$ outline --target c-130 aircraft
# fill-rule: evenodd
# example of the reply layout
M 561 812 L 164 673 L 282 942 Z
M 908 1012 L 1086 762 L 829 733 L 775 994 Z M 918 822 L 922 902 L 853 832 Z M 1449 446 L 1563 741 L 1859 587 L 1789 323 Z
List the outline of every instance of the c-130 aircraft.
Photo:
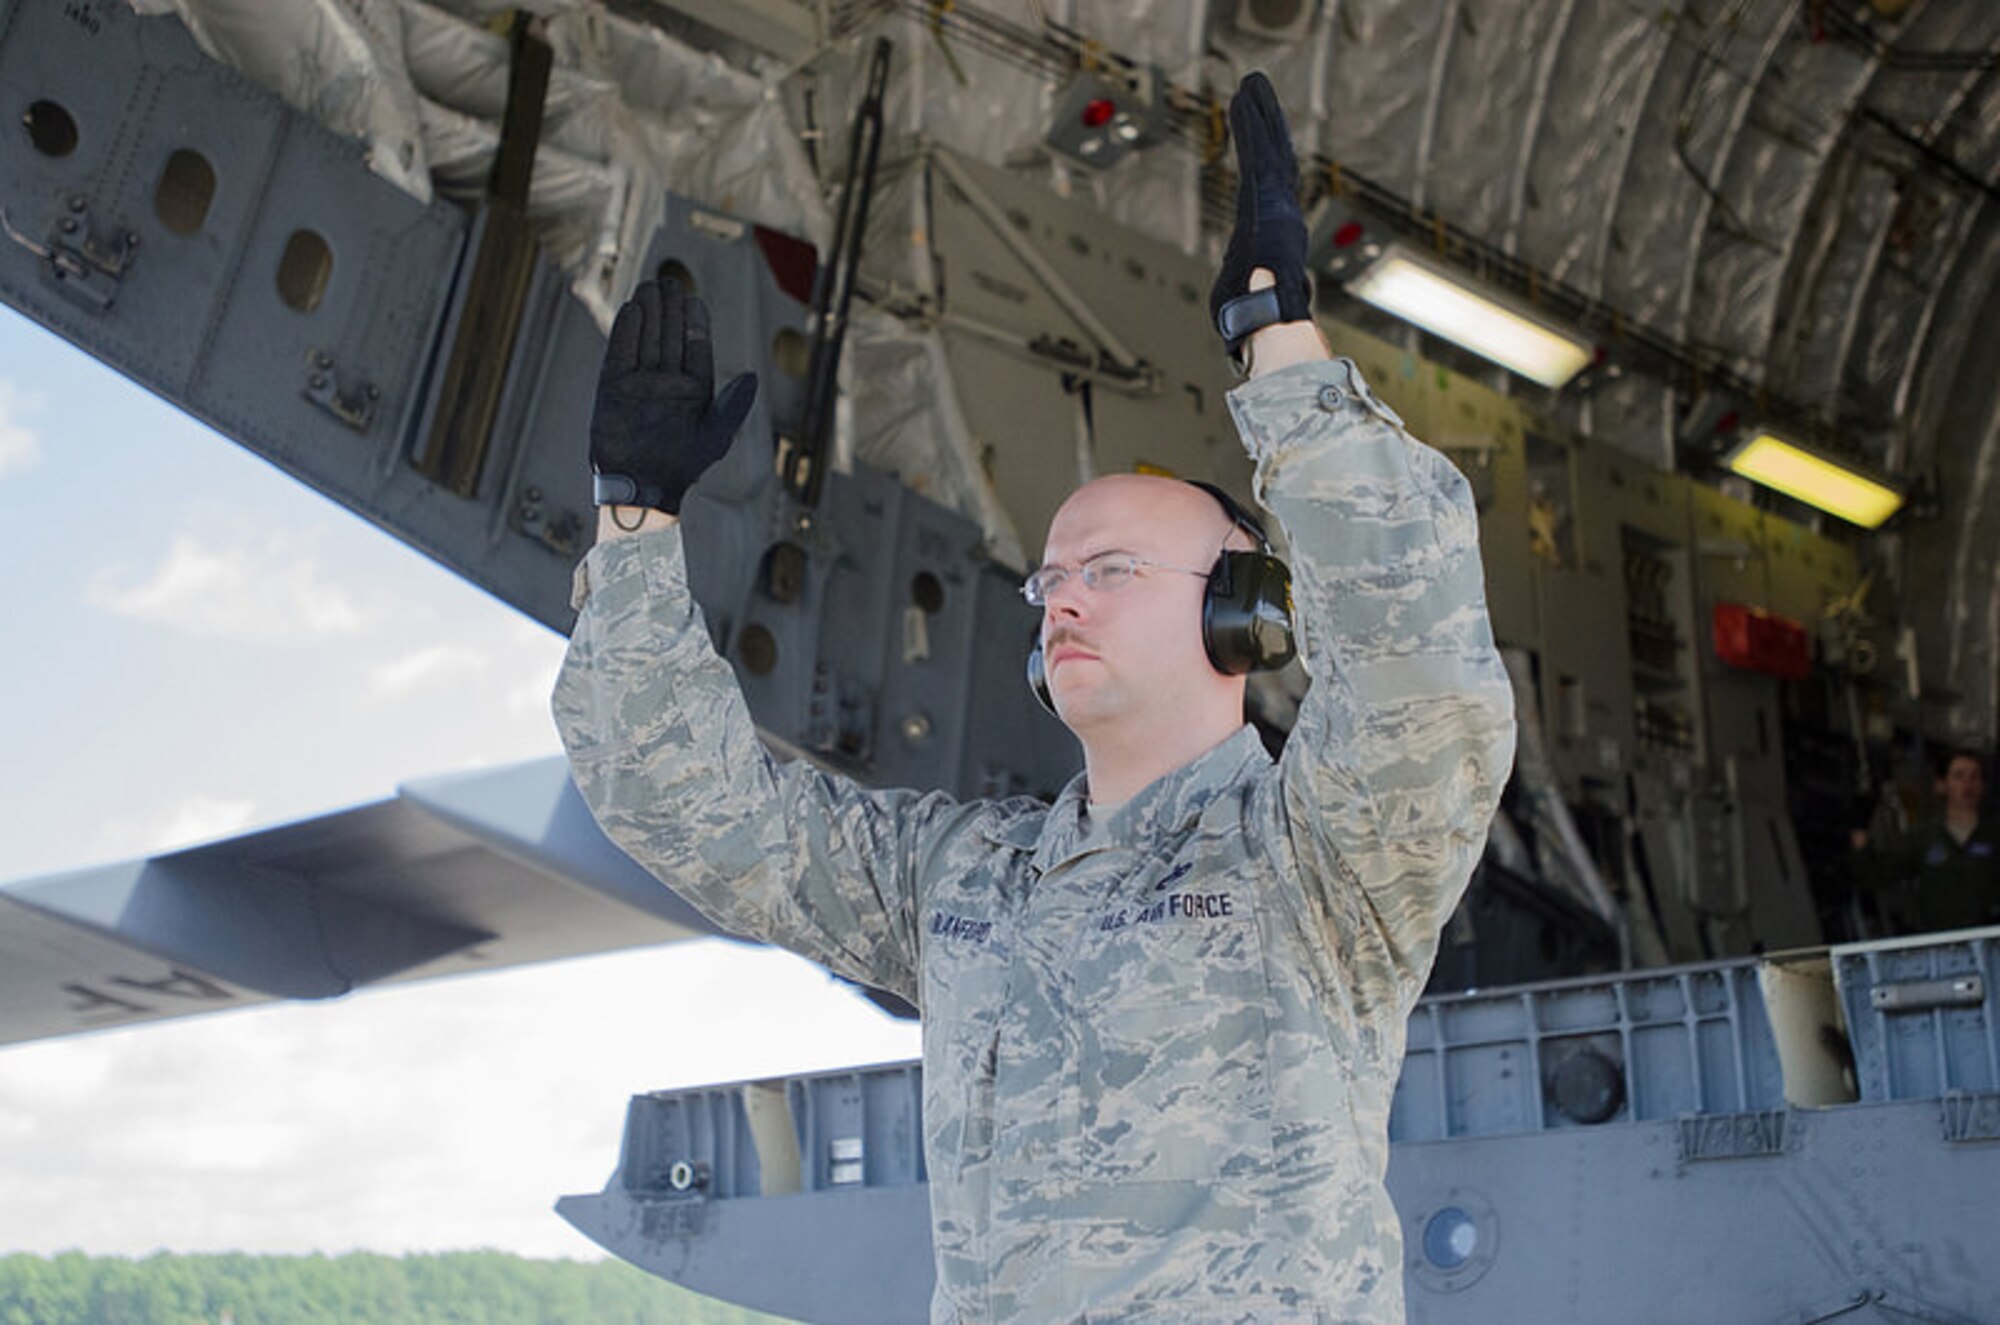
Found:
M 1784 4 L 1658 16 L 1571 5 L 1548 31 L 1455 6 L 1193 4 L 1167 11 L 763 3 L 565 6 L 497 32 L 479 4 L 288 5 L 249 15 L 194 1 L 0 6 L 5 301 L 556 630 L 591 514 L 578 449 L 605 316 L 636 279 L 669 270 L 715 305 L 721 369 L 756 368 L 765 386 L 740 444 L 687 513 L 699 597 L 771 745 L 879 784 L 1048 793 L 1076 760 L 1019 680 L 1033 618 L 1011 593 L 1056 502 L 1086 475 L 1142 467 L 1248 488 L 1220 403 L 1231 381 L 1198 314 L 1227 175 L 1210 92 L 1232 67 L 1270 67 L 1314 156 L 1315 251 L 1328 334 L 1476 482 L 1496 632 L 1514 654 L 1527 753 L 1488 862 L 1449 934 L 1399 1100 L 1397 1169 L 1414 1319 L 1620 1317 L 1650 1275 L 1667 1315 L 1975 1317 L 1994 1283 L 1949 1261 L 1991 1157 L 1993 1066 L 1990 937 L 1875 950 L 1872 916 L 1842 892 L 1826 832 L 1910 742 L 1992 734 L 1991 562 L 1980 476 L 1991 466 L 1993 387 L 1972 361 L 1990 309 L 1992 137 L 1978 76 L 1996 35 L 1974 5 L 1803 21 Z M 545 762 L 122 867 L 7 887 L 0 1023 L 10 1040 L 704 933 L 707 923 L 597 838 L 558 765 Z M 879 1139 L 909 1126 L 907 1070 L 637 1100 L 613 1186 L 568 1213 L 621 1255 L 717 1294 L 814 1319 L 884 1319 L 922 1311 L 921 1161 Z M 1851 453 L 1916 480 L 1914 509 L 1872 539 L 1714 481 L 1715 466 L 1752 425 L 1827 430 Z M 1394 257 L 1484 284 L 1497 303 L 1580 336 L 1586 363 L 1551 388 L 1393 319 L 1352 292 Z M 1610 1208 L 1652 1232 L 1709 1221 L 1677 1254 L 1612 1255 Z M 1898 1179 L 1828 1169 L 1852 1129 L 1892 1134 Z M 1254 718 L 1279 741 L 1299 684 L 1281 677 L 1253 697 Z M 1575 1191 L 1549 1180 L 1553 1158 L 1627 1176 Z M 778 1237 L 795 1275 L 751 1274 Z M 1753 620 L 1776 644 L 1743 645 L 1728 624 Z M 1570 978 L 1506 996 L 1446 991 Z

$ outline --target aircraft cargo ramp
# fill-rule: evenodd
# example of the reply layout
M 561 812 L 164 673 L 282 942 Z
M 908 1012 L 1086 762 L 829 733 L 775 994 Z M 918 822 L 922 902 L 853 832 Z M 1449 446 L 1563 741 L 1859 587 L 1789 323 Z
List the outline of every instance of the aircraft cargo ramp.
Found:
M 1426 998 L 1416 1009 L 1391 1121 L 1390 1189 L 1402 1216 L 1409 1320 L 1415 1323 L 1519 1321 L 1974 1322 L 2000 1311 L 2000 1264 L 1992 1257 L 1992 1193 L 2000 1188 L 2000 928 Z M 903 1064 L 640 1096 L 631 1100 L 620 1164 L 602 1194 L 566 1197 L 557 1208 L 578 1228 L 623 1258 L 690 1288 L 783 1315 L 824 1322 L 924 1321 L 932 1281 L 917 1064 Z

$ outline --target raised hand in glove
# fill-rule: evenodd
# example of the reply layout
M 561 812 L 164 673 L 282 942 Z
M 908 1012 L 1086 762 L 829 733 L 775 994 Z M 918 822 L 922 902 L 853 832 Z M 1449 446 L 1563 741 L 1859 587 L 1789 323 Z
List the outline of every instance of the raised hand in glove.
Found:
M 614 320 L 598 382 L 590 431 L 590 454 L 596 503 L 647 507 L 678 515 L 684 497 L 699 476 L 725 454 L 754 401 L 757 384 L 754 374 L 739 374 L 712 399 L 714 374 L 708 310 L 702 301 L 672 282 L 648 281 L 639 287 Z
M 1239 358 L 1244 340 L 1267 325 L 1310 319 L 1311 292 L 1306 270 L 1307 231 L 1299 201 L 1299 173 L 1286 122 L 1273 87 L 1264 73 L 1251 73 L 1243 79 L 1228 109 L 1239 173 L 1236 220 L 1210 299 L 1211 316 L 1231 355 Z M 1251 293 L 1250 276 L 1258 267 L 1270 270 L 1276 278 L 1274 286 Z

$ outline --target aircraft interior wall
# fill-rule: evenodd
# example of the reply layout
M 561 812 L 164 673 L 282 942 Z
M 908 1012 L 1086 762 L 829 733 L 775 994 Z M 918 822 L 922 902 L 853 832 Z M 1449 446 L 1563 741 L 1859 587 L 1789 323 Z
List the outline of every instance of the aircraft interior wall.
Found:
M 754 366 L 766 384 L 742 445 L 689 514 L 698 590 L 770 739 L 874 782 L 936 782 L 970 793 L 1057 788 L 1074 760 L 1065 738 L 1027 702 L 1017 662 L 1033 623 L 1007 590 L 1065 492 L 1093 474 L 1140 467 L 1215 481 L 1247 497 L 1249 474 L 1222 405 L 1230 384 L 1200 314 L 1208 262 L 970 156 L 931 144 L 884 162 L 856 279 L 862 294 L 830 491 L 815 510 L 777 480 L 770 451 L 800 430 L 812 263 L 802 242 L 667 193 L 642 268 L 679 271 L 716 303 L 723 371 Z M 1498 853 L 1446 937 L 1438 988 L 1792 947 L 1865 933 L 1836 842 L 1913 721 L 1858 545 L 1652 463 L 1650 441 L 1585 436 L 1414 333 L 1368 324 L 1335 295 L 1322 300 L 1325 327 L 1411 427 L 1465 470 L 1478 495 L 1492 616 L 1537 732 L 1505 807 L 1515 850 Z M 56 155 L 13 133 L 0 157 L 16 241 L 0 253 L 0 287 L 8 301 L 545 622 L 566 625 L 568 571 L 586 536 L 580 455 L 599 321 L 554 260 L 533 257 L 503 386 L 469 483 L 450 491 L 425 453 L 440 434 L 440 373 L 479 293 L 470 287 L 494 208 L 416 202 L 359 150 L 196 52 L 174 22 L 109 11 L 95 33 L 49 10 L 16 9 L 0 57 L 74 123 L 78 144 Z M 1801 675 L 1781 679 L 1768 659 L 1722 661 L 1717 621 L 1765 621 L 1810 657 Z M 176 152 L 210 163 L 214 194 L 191 229 L 166 211 Z M 1260 685 L 1253 710 L 1278 741 L 1301 684 L 1296 675 Z M 113 89 L 155 87 L 146 103 Z

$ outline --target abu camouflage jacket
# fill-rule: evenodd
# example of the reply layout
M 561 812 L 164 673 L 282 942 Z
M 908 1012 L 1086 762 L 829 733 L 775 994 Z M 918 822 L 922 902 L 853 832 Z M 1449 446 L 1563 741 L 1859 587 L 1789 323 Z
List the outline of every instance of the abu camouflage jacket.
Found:
M 923 1012 L 925 1137 L 937 1272 L 935 1321 L 1401 1321 L 1401 1231 L 1384 1186 L 1387 1120 L 1410 1011 L 1483 840 L 1513 753 L 1511 691 L 1490 637 L 1470 489 L 1446 459 L 1411 438 L 1345 359 L 1279 370 L 1232 391 L 1230 406 L 1256 463 L 1256 492 L 1289 534 L 1301 649 L 1312 683 L 1282 757 L 1273 764 L 1249 727 L 1099 821 L 1087 819 L 1080 776 L 1056 801 L 957 802 L 942 794 L 867 790 L 802 763 L 778 764 L 767 754 L 687 592 L 677 529 L 597 546 L 578 577 L 586 602 L 553 701 L 578 786 L 613 840 L 726 928 L 776 943 L 916 1002 Z

